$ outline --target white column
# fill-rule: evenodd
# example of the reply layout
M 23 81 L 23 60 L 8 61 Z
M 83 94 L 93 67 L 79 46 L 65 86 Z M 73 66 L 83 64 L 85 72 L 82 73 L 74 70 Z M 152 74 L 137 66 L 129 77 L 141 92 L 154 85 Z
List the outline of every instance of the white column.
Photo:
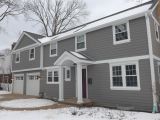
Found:
M 77 66 L 77 81 L 78 85 L 77 83 L 78 91 L 78 98 L 77 103 L 80 103 L 78 104 L 83 103 L 82 90 L 82 65 L 78 63 Z
M 59 71 L 59 101 L 63 101 L 64 99 L 64 87 L 63 74 L 63 68 L 64 67 L 60 66 Z

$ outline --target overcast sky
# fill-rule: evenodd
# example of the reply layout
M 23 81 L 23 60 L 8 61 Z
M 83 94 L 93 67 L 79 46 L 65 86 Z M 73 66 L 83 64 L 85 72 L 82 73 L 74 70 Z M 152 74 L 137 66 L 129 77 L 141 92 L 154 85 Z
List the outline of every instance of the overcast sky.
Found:
M 21 16 L 14 18 L 8 18 L 4 20 L 4 21 L 0 23 L 0 27 L 1 25 L 3 29 L 0 32 L 0 49 L 10 48 L 12 42 L 17 41 L 19 37 L 23 30 L 24 31 L 28 31 L 36 33 L 38 33 L 39 29 L 37 24 L 28 22 L 25 21 L 23 16 L 21 14 Z M 138 5 L 140 0 L 83 0 L 86 2 L 88 9 L 88 10 L 90 14 L 86 20 L 82 22 L 87 22 L 103 17 L 116 12 L 126 9 L 133 6 Z M 143 2 L 150 1 L 148 0 L 143 0 Z

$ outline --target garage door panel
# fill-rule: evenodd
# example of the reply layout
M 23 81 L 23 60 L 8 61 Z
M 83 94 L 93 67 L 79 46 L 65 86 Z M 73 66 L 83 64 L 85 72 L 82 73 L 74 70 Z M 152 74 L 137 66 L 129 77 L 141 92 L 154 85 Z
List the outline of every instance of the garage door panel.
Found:
M 13 84 L 13 93 L 18 94 L 23 94 L 24 82 L 24 76 L 22 75 L 15 75 L 15 78 Z

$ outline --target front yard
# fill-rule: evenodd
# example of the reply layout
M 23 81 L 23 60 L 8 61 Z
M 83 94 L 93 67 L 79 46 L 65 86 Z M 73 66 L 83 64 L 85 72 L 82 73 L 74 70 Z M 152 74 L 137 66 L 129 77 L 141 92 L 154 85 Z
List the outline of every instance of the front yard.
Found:
M 156 114 L 140 112 L 133 112 L 127 111 L 115 110 L 104 108 L 97 107 L 87 108 L 80 108 L 80 109 L 75 107 L 63 106 L 55 108 L 54 106 L 58 104 L 52 101 L 43 99 L 30 98 L 22 99 L 17 99 L 8 101 L 1 101 L 1 99 L 3 99 L 7 96 L 3 95 L 0 95 L 0 108 L 1 106 L 0 113 L 0 119 L 5 120 L 160 120 L 160 114 Z M 30 108 L 31 110 L 24 110 L 21 108 Z M 39 109 L 33 111 L 32 108 L 36 108 L 39 107 Z M 15 109 L 13 110 L 9 110 L 13 108 Z M 48 107 L 43 107 L 46 106 Z M 2 108 L 3 106 L 3 110 Z M 17 107 L 17 111 L 16 109 Z

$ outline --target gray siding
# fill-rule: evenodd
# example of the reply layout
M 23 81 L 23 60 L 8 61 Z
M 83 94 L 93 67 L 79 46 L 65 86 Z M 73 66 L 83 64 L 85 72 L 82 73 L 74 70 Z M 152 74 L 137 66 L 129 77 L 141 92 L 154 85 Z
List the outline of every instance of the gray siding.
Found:
M 152 97 L 151 80 L 149 62 L 149 60 L 140 60 L 139 64 L 140 74 L 140 80 L 141 90 L 139 91 L 130 91 L 124 90 L 125 91 L 116 90 L 110 90 L 110 77 L 109 64 L 105 64 L 95 65 L 88 66 L 88 78 L 92 78 L 93 79 L 93 83 L 91 86 L 90 84 L 88 90 L 89 92 L 89 99 L 91 99 L 95 101 L 98 105 L 109 106 L 113 107 L 113 106 L 117 107 L 118 106 L 132 106 L 135 108 L 133 109 L 140 110 L 151 111 L 152 109 Z
M 117 45 L 113 45 L 113 41 L 112 26 L 107 27 L 96 31 L 90 32 L 86 34 L 87 40 L 87 50 L 82 52 L 83 54 L 87 54 L 86 55 L 94 60 L 100 60 L 113 59 L 125 57 L 137 56 L 144 55 L 148 55 L 148 46 L 147 37 L 146 24 L 145 17 L 142 17 L 132 20 L 129 21 L 130 25 L 131 42 Z M 71 39 L 68 39 L 61 41 L 58 42 L 58 56 L 56 57 L 49 57 L 49 45 L 44 46 L 44 65 L 45 67 L 50 66 L 52 66 L 55 61 L 63 52 L 68 51 L 75 51 L 75 39 L 73 38 L 69 38 Z
M 16 50 L 22 48 L 36 43 L 36 42 L 32 40 L 32 39 L 25 35 L 24 34 L 23 39 L 22 37 L 20 42 L 16 48 Z
M 151 17 L 150 19 L 151 33 L 152 40 L 153 50 L 154 55 L 157 55 L 155 56 L 160 57 L 160 42 L 157 41 L 156 38 L 155 32 L 154 21 Z
M 13 72 L 15 70 L 21 70 L 25 69 L 38 68 L 40 67 L 40 47 L 36 47 L 35 50 L 35 60 L 29 61 L 29 50 L 22 51 L 20 54 L 20 63 L 15 63 L 15 54 L 11 55 L 13 56 L 12 59 L 12 68 Z

